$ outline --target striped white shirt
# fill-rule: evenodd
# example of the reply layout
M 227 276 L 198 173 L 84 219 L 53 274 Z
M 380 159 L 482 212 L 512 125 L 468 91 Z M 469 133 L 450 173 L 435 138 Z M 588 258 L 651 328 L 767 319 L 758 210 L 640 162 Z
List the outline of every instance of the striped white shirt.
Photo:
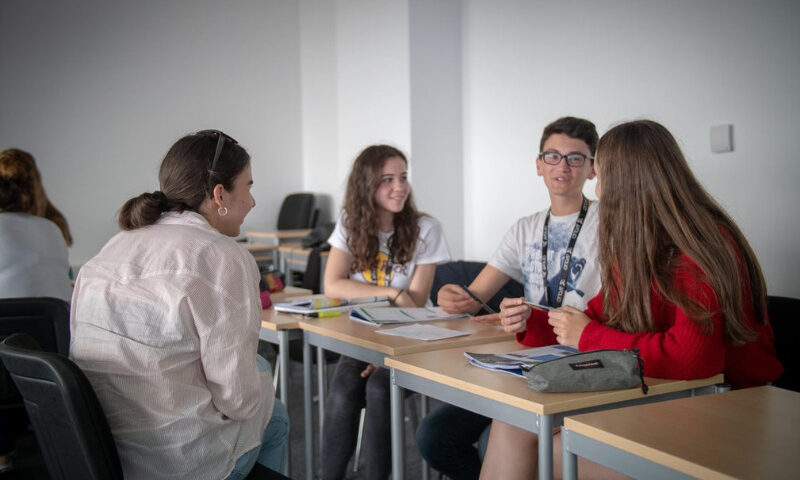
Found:
M 72 302 L 70 355 L 85 372 L 99 397 L 116 442 L 126 480 L 222 479 L 228 476 L 239 456 L 258 445 L 273 408 L 274 394 L 270 374 L 258 371 L 256 360 L 260 317 L 257 268 L 252 256 L 232 239 L 217 232 L 199 213 L 165 213 L 155 225 L 115 235 L 100 253 L 83 266 L 77 279 Z

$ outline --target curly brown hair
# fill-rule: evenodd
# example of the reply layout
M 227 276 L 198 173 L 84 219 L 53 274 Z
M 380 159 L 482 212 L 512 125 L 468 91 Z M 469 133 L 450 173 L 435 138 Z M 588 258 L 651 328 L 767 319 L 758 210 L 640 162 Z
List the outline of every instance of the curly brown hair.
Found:
M 343 226 L 347 234 L 349 248 L 354 260 L 351 268 L 352 272 L 377 269 L 377 255 L 379 251 L 379 217 L 374 197 L 380 183 L 383 166 L 389 158 L 398 157 L 408 164 L 406 156 L 397 148 L 386 145 L 373 145 L 364 149 L 355 160 L 348 179 L 343 210 Z M 418 220 L 423 214 L 416 209 L 411 192 L 409 192 L 403 210 L 394 215 L 394 232 L 390 238 L 388 244 L 391 263 L 404 264 L 410 261 L 413 257 L 420 230 Z
M 49 200 L 45 192 L 39 171 L 32 155 L 24 151 L 12 148 L 0 151 L 0 211 L 26 213 L 48 219 L 56 224 L 61 231 L 67 245 L 71 246 L 73 241 L 67 222 L 61 213 Z

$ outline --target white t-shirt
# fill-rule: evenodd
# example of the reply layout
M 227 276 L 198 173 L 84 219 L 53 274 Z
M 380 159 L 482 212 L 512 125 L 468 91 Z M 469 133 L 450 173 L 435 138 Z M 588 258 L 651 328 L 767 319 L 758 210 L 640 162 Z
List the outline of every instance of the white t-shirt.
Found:
M 388 241 L 394 232 L 379 232 L 379 251 L 377 255 L 377 267 L 372 270 L 352 273 L 350 279 L 379 286 L 405 289 L 409 287 L 417 265 L 438 264 L 450 261 L 449 249 L 440 224 L 437 220 L 429 216 L 422 216 L 418 221 L 420 231 L 415 252 L 411 260 L 404 264 L 395 264 L 389 257 Z M 333 232 L 328 241 L 331 246 L 340 250 L 351 253 L 347 243 L 348 236 L 343 226 L 343 219 L 340 217 Z
M 489 262 L 494 267 L 523 284 L 527 300 L 545 305 L 546 301 L 541 264 L 541 256 L 543 227 L 548 210 L 543 210 L 530 216 L 519 219 L 508 231 Z M 601 290 L 601 275 L 598 257 L 599 250 L 598 227 L 599 219 L 597 202 L 591 202 L 586 218 L 583 224 L 574 248 L 563 303 L 581 310 L 585 309 L 588 302 Z M 560 217 L 551 215 L 549 225 L 547 259 L 549 299 L 553 303 L 557 294 L 563 261 L 573 229 L 579 213 Z

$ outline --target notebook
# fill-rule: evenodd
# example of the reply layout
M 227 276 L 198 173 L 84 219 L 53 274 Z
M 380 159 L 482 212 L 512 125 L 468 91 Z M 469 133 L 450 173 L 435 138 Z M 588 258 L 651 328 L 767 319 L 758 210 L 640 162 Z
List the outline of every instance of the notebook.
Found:
M 510 374 L 521 377 L 525 376 L 523 367 L 529 368 L 537 364 L 579 353 L 577 349 L 573 347 L 562 345 L 551 345 L 512 352 L 505 354 L 488 354 L 465 352 L 464 355 L 472 365 L 486 369 Z
M 350 318 L 354 320 L 360 321 L 376 325 L 412 323 L 429 321 L 467 318 L 470 315 L 464 314 L 449 314 L 439 307 L 425 307 L 415 308 L 393 307 L 380 307 L 374 306 L 361 306 L 354 308 L 350 311 Z
M 341 311 L 348 310 L 358 305 L 381 306 L 388 306 L 390 303 L 388 297 L 383 296 L 379 297 L 365 297 L 350 299 L 349 300 L 343 299 L 328 298 L 323 295 L 312 295 L 314 296 L 293 298 L 291 301 L 278 303 L 274 304 L 275 310 L 279 312 L 309 315 L 316 313 Z

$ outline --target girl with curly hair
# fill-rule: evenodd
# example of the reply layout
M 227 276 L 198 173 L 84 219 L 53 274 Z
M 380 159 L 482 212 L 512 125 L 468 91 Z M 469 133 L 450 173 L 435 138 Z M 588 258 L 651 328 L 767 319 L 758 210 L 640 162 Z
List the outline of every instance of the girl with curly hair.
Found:
M 387 296 L 396 306 L 417 307 L 428 304 L 436 266 L 450 259 L 449 250 L 440 225 L 436 220 L 416 210 L 408 177 L 408 163 L 404 154 L 396 148 L 385 145 L 373 145 L 363 150 L 355 160 L 348 180 L 343 211 L 329 242 L 332 246 L 325 273 L 324 284 L 326 296 L 352 298 L 371 296 Z M 367 479 L 387 479 L 391 468 L 390 445 L 386 440 L 390 436 L 389 401 L 389 374 L 386 369 L 342 356 L 338 363 L 330 389 L 324 420 L 323 479 L 343 479 L 347 465 L 355 447 L 360 410 L 366 408 L 363 444 Z

